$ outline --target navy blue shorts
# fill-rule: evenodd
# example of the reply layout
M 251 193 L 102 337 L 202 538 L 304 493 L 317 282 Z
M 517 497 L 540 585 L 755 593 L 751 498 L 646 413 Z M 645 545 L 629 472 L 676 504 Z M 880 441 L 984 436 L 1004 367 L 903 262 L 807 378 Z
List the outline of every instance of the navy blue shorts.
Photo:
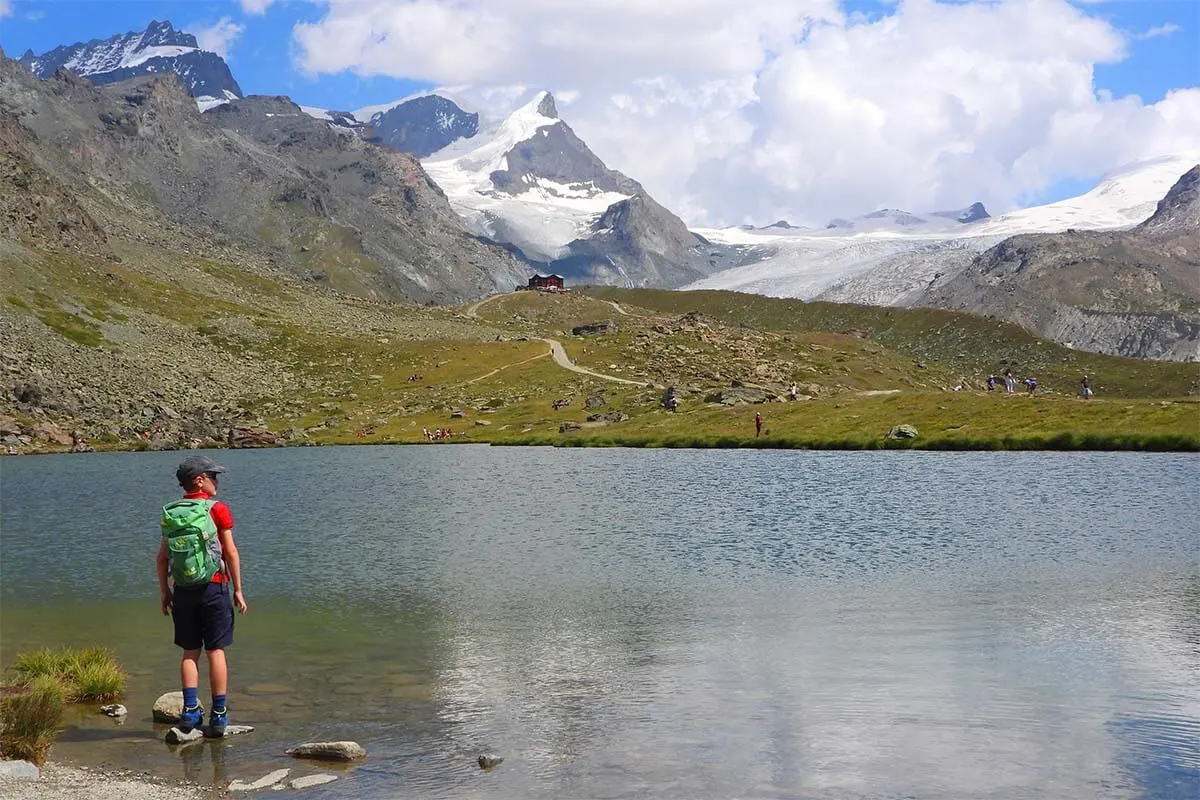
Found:
M 211 582 L 201 587 L 175 587 L 173 595 L 172 615 L 174 623 L 176 645 L 186 650 L 196 650 L 202 647 L 208 650 L 224 649 L 233 643 L 234 620 L 232 602 L 224 583 Z

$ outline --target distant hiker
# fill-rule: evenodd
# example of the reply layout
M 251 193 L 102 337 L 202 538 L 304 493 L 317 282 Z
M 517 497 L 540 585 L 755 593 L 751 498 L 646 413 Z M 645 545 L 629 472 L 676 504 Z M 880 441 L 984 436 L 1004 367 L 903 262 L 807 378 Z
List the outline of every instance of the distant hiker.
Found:
M 1004 378 L 1005 391 L 1008 393 L 1014 393 L 1015 390 L 1016 380 L 1012 374 L 1011 369 L 1005 371 Z
M 993 375 L 989 375 L 986 382 L 988 392 L 989 391 L 994 391 L 998 382 L 997 376 Z
M 1085 399 L 1089 399 L 1093 396 L 1093 392 L 1090 386 L 1089 378 L 1085 374 L 1081 381 L 1080 395 Z
M 233 604 L 243 615 L 248 611 L 242 588 L 239 553 L 233 539 L 233 517 L 226 503 L 212 500 L 218 489 L 218 474 L 227 470 L 203 455 L 188 456 L 178 467 L 175 475 L 184 492 L 183 499 L 169 503 L 163 508 L 162 535 L 156 563 L 162 613 L 173 617 L 175 644 L 184 650 L 180 670 L 184 704 L 178 727 L 185 732 L 201 725 L 204 711 L 198 700 L 199 657 L 202 646 L 207 652 L 212 704 L 206 736 L 223 736 L 228 723 L 226 702 L 228 673 L 225 650 L 233 641 Z M 226 587 L 232 582 L 232 606 Z
M 790 394 L 792 402 L 798 400 L 798 388 L 797 384 L 793 382 L 790 388 Z
M 755 419 L 756 439 L 761 435 L 763 424 L 763 417 L 761 412 L 756 412 Z
M 1031 377 L 1023 379 L 1023 382 L 1027 389 L 1029 395 L 1033 395 L 1037 388 L 1038 384 L 1037 380 Z

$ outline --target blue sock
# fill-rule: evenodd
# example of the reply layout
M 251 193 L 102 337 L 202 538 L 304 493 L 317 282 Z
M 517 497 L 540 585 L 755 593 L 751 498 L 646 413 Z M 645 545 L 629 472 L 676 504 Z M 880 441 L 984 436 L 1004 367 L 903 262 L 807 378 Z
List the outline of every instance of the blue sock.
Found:
M 183 688 L 184 706 L 187 709 L 195 708 L 198 704 L 198 687 Z
M 212 710 L 219 712 L 225 711 L 226 707 L 226 695 L 222 694 L 218 695 L 213 694 L 212 697 Z

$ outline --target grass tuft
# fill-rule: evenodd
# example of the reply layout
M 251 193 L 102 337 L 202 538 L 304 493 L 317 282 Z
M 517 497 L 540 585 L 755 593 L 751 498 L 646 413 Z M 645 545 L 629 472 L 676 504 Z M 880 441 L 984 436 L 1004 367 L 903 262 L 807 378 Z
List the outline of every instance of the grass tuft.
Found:
M 22 692 L 7 696 L 0 700 L 0 757 L 27 760 L 40 767 L 44 764 L 48 753 L 59 733 L 66 699 L 66 692 L 61 682 L 53 675 L 44 674 L 34 677 Z
M 125 687 L 126 675 L 109 649 L 101 647 L 92 647 L 83 649 L 63 648 L 46 648 L 17 655 L 13 668 L 19 685 L 30 686 L 37 680 L 51 679 L 59 683 L 66 699 L 72 702 L 87 701 L 106 701 L 120 696 Z

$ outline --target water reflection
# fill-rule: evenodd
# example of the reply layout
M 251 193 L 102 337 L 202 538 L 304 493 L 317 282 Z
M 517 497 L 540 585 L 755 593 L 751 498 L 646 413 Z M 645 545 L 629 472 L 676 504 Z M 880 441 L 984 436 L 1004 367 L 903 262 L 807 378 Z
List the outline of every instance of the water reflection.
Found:
M 233 714 L 259 730 L 219 750 L 180 751 L 158 765 L 200 782 L 256 778 L 278 766 L 283 747 L 310 738 L 357 739 L 372 758 L 312 796 L 575 797 L 1193 797 L 1200 792 L 1200 555 L 1194 521 L 1200 513 L 1194 459 L 1120 454 L 862 454 L 519 451 L 454 447 L 233 452 L 222 489 L 235 509 L 252 606 L 231 652 Z M 155 454 L 91 461 L 22 459 L 5 465 L 2 629 L 4 655 L 30 644 L 104 637 L 132 669 L 132 708 L 144 708 L 174 680 L 175 656 L 152 590 L 153 526 L 131 531 L 130 511 L 167 491 L 171 459 Z M 103 466 L 119 496 L 82 497 L 115 529 L 110 575 L 77 583 L 52 540 L 66 530 L 62 496 L 16 490 L 50 484 L 86 491 L 89 470 Z M 171 754 L 68 737 L 64 752 L 153 761 Z M 327 494 L 310 498 L 288 492 L 293 475 L 321 473 Z M 473 760 L 484 749 L 506 756 L 501 768 L 482 774 Z

